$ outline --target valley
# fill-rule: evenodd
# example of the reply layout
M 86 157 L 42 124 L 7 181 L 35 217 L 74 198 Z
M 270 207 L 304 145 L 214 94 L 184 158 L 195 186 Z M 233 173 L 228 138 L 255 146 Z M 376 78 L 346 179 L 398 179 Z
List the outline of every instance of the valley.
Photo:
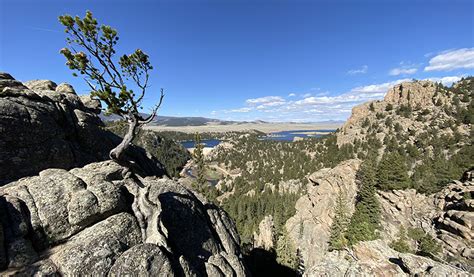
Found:
M 334 130 L 342 126 L 342 122 L 328 123 L 323 122 L 321 123 L 274 123 L 267 122 L 259 123 L 237 123 L 224 124 L 217 124 L 209 123 L 204 125 L 188 126 L 146 126 L 145 129 L 156 131 L 172 131 L 188 133 L 193 133 L 200 132 L 205 133 L 214 132 L 218 133 L 233 132 L 243 132 L 253 130 L 265 133 L 270 133 L 287 131 L 292 130 L 305 130 L 309 131 L 314 130 Z
M 66 5 L 57 1 L 0 0 L 0 201 L 0 276 L 61 276 L 280 277 L 356 277 L 361 276 L 406 277 L 474 277 L 474 13 L 474 2 L 466 0 L 412 1 L 231 1 L 90 1 L 73 0 Z
M 97 240 L 112 245 L 116 242 L 103 228 L 125 228 L 116 231 L 135 235 L 122 243 L 129 246 L 117 253 L 120 257 L 135 255 L 133 251 L 147 247 L 138 237 L 140 225 L 144 237 L 176 251 L 185 251 L 195 270 L 205 272 L 212 262 L 197 258 L 193 253 L 202 248 L 189 243 L 205 236 L 206 228 L 215 229 L 219 237 L 213 244 L 223 243 L 241 255 L 227 254 L 227 261 L 233 261 L 232 271 L 244 276 L 247 271 L 258 275 L 264 272 L 285 272 L 285 276 L 321 274 L 337 275 L 348 271 L 373 275 L 388 271 L 391 275 L 427 273 L 434 269 L 440 274 L 464 276 L 472 271 L 472 211 L 474 150 L 473 146 L 474 78 L 465 78 L 449 87 L 426 81 L 406 82 L 391 88 L 383 100 L 366 103 L 355 107 L 349 120 L 336 130 L 324 129 L 296 129 L 270 134 L 255 130 L 202 133 L 198 141 L 214 140 L 215 144 L 208 147 L 200 143 L 187 150 L 182 143 L 198 138 L 193 133 L 140 129 L 128 154 L 141 175 L 130 178 L 120 165 L 108 160 L 107 150 L 126 133 L 126 124 L 117 120 L 104 125 L 98 118 L 99 103 L 75 93 L 50 81 L 36 81 L 23 84 L 5 73 L 0 75 L 4 91 L 0 95 L 0 104 L 18 107 L 4 110 L 13 115 L 26 109 L 35 117 L 30 123 L 38 136 L 48 139 L 42 144 L 69 148 L 75 155 L 46 157 L 31 142 L 27 160 L 23 158 L 19 140 L 33 139 L 26 131 L 0 121 L 7 147 L 0 150 L 7 155 L 17 157 L 16 163 L 2 163 L 0 197 L 2 207 L 15 207 L 1 220 L 5 233 L 0 260 L 15 266 L 13 272 L 30 272 L 40 265 L 42 274 L 52 273 L 57 266 L 70 274 L 86 271 L 69 263 L 82 244 L 70 237 L 82 238 L 90 246 Z M 188 245 L 180 245 L 181 230 L 189 228 L 188 221 L 198 220 L 194 213 L 206 213 L 211 217 L 197 223 L 202 233 L 188 232 Z M 15 208 L 24 213 L 28 211 L 47 215 L 45 222 L 15 217 Z M 37 256 L 52 247 L 62 247 L 51 259 Z M 26 232 L 18 232 L 11 228 L 16 225 L 13 220 L 19 220 L 31 228 Z M 28 251 L 24 260 L 15 260 L 17 244 Z M 45 128 L 43 119 L 55 113 L 64 114 Z M 62 195 L 75 182 L 86 182 L 70 194 Z M 82 115 L 69 118 L 73 125 L 66 125 L 59 119 L 70 114 Z M 121 270 L 127 262 L 118 260 L 110 270 Z M 99 198 L 100 207 L 86 199 L 91 193 Z M 150 255 L 163 257 L 164 248 L 154 248 Z M 64 95 L 61 110 L 57 110 L 56 95 Z M 164 216 L 159 225 L 150 223 L 157 214 Z M 30 236 L 40 236 L 40 240 L 31 247 Z M 89 272 L 103 272 L 91 262 Z M 181 266 L 174 265 L 169 272 L 182 270 Z M 50 138 L 51 130 L 63 136 Z M 45 104 L 43 111 L 30 108 Z M 31 175 L 14 183 L 9 180 Z M 168 220 L 186 215 L 186 220 Z M 67 136 L 71 132 L 80 132 L 79 136 Z M 90 210 L 76 214 L 83 206 Z M 66 227 L 59 224 L 69 217 Z M 199 202 L 188 203 L 188 196 Z M 60 214 L 51 213 L 52 209 L 59 209 Z M 8 118 L 23 119 L 19 114 Z M 95 254 L 100 261 L 103 251 Z M 171 262 L 179 258 L 170 255 Z M 27 166 L 32 163 L 43 168 Z

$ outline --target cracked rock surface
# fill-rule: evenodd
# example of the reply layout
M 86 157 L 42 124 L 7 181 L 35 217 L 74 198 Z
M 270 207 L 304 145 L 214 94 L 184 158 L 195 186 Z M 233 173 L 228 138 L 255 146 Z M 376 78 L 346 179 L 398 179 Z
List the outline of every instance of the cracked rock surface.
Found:
M 247 276 L 247 271 L 242 261 L 239 245 L 239 238 L 234 225 L 225 212 L 212 204 L 197 197 L 194 193 L 177 182 L 166 178 L 133 176 L 122 178 L 123 167 L 111 161 L 103 161 L 67 171 L 63 169 L 48 169 L 40 172 L 38 176 L 24 178 L 0 187 L 0 235 L 0 265 L 5 271 L 0 274 L 49 275 L 75 276 L 79 275 L 102 276 L 110 275 L 169 276 Z
M 24 84 L 16 80 L 9 73 L 0 73 L 0 185 L 4 184 L 22 177 L 36 175 L 42 170 L 49 168 L 60 168 L 67 169 L 109 159 L 108 154 L 110 150 L 120 143 L 121 138 L 114 134 L 103 129 L 103 124 L 98 115 L 100 111 L 100 101 L 91 99 L 90 96 L 77 96 L 71 86 L 64 83 L 57 86 L 54 82 L 46 80 L 29 81 Z M 163 175 L 164 171 L 160 163 L 139 147 L 132 146 L 131 150 L 127 152 L 129 158 L 139 165 L 146 175 Z

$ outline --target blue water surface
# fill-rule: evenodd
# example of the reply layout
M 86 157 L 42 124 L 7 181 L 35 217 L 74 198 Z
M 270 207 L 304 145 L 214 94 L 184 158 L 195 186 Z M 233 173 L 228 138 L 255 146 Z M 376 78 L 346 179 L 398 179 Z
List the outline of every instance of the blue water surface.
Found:
M 207 139 L 205 140 L 201 140 L 201 143 L 204 144 L 204 147 L 214 147 L 218 145 L 221 141 L 217 139 Z M 194 148 L 195 146 L 195 142 L 192 140 L 188 141 L 182 141 L 181 144 L 186 148 Z
M 310 137 L 320 137 L 335 131 L 336 130 L 290 130 L 288 131 L 284 131 L 271 133 L 266 136 L 261 137 L 258 139 L 264 140 L 285 141 L 293 141 L 295 137 L 307 138 Z M 314 132 L 318 132 L 323 133 L 325 134 L 312 134 Z
M 292 142 L 295 137 L 307 138 L 312 137 L 320 137 L 327 134 L 334 132 L 336 130 L 288 130 L 290 131 L 285 131 L 270 133 L 265 136 L 259 137 L 260 140 L 286 141 Z M 218 139 L 207 139 L 200 142 L 205 145 L 203 147 L 215 147 L 222 141 Z M 182 141 L 181 144 L 186 148 L 194 148 L 195 144 L 193 140 L 188 141 Z M 313 132 L 320 132 L 325 134 L 310 134 Z

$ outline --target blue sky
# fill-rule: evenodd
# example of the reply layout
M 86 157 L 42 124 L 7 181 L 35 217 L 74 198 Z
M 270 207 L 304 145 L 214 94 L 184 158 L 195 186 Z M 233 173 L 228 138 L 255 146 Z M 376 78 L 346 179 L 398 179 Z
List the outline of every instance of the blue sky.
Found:
M 151 107 L 158 98 L 159 88 L 164 87 L 166 95 L 161 115 L 200 116 L 237 120 L 304 121 L 342 120 L 348 117 L 353 106 L 364 101 L 382 98 L 388 87 L 402 80 L 431 78 L 448 82 L 465 75 L 474 75 L 474 2 L 466 0 L 426 1 L 415 0 L 397 1 L 386 0 L 360 1 L 156 1 L 116 1 L 94 0 L 40 1 L 0 0 L 0 71 L 7 71 L 19 80 L 42 79 L 71 83 L 80 94 L 88 93 L 83 80 L 73 77 L 58 50 L 65 46 L 65 35 L 57 19 L 60 14 L 82 15 L 90 9 L 101 23 L 111 25 L 119 31 L 120 40 L 118 54 L 129 53 L 138 48 L 148 53 L 155 68 L 151 81 L 152 87 L 146 99 L 145 110 Z

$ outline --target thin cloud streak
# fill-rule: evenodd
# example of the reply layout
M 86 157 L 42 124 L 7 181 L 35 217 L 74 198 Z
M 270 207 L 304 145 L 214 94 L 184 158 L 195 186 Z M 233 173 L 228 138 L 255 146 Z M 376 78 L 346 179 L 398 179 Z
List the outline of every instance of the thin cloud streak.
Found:
M 437 55 L 430 59 L 429 65 L 424 68 L 424 71 L 451 71 L 457 69 L 470 69 L 474 68 L 474 48 L 461 48 L 463 49 L 452 50 L 448 50 L 441 53 Z

